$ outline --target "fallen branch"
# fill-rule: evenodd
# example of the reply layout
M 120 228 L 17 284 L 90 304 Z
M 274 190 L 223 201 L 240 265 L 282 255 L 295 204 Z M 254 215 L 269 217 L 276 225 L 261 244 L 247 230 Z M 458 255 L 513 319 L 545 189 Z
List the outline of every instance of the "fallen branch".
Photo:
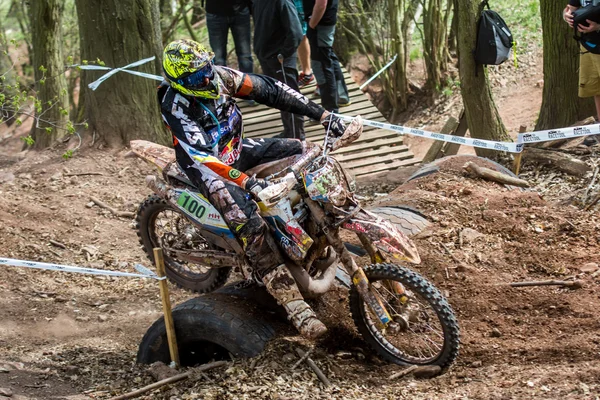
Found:
M 533 281 L 515 282 L 508 284 L 512 287 L 520 287 L 543 286 L 561 286 L 568 287 L 571 289 L 579 289 L 583 287 L 582 281 L 568 281 L 550 280 L 545 281 Z
M 203 372 L 207 370 L 226 365 L 228 363 L 225 361 L 218 361 L 206 364 L 185 373 L 179 374 L 174 376 L 154 383 L 146 386 L 134 391 L 113 398 L 110 400 L 123 400 L 137 397 L 149 391 L 156 389 L 165 385 L 179 381 L 188 378 L 195 373 Z
M 418 368 L 418 366 L 417 365 L 413 365 L 403 370 L 393 374 L 387 379 L 392 380 L 408 375 Z
M 310 357 L 306 357 L 306 362 L 308 365 L 313 371 L 325 386 L 326 387 L 327 387 L 331 386 L 331 382 L 328 379 L 320 369 L 314 362 Z M 298 348 L 297 347 L 296 351 L 301 358 L 305 356 L 306 353 L 302 350 Z
M 533 161 L 542 164 L 550 165 L 559 170 L 568 174 L 581 177 L 586 175 L 591 169 L 591 167 L 579 159 L 564 153 L 537 148 L 529 147 L 524 148 L 524 157 L 529 161 Z
M 303 362 L 307 359 L 312 352 L 314 348 L 315 347 L 311 347 L 307 352 L 305 352 L 304 356 L 301 356 L 299 360 L 291 367 L 291 370 L 293 370 L 296 368 Z
M 67 173 L 63 175 L 68 177 L 72 176 L 78 176 L 95 175 L 99 175 L 103 176 L 104 174 L 100 172 L 83 172 L 79 173 Z
M 55 246 L 63 249 L 67 249 L 67 246 L 60 242 L 50 239 L 49 242 L 51 244 Z
M 489 168 L 482 167 L 472 162 L 467 162 L 463 167 L 466 171 L 472 174 L 484 179 L 489 180 L 508 185 L 516 186 L 521 187 L 529 187 L 530 185 L 528 181 L 518 178 L 512 177 L 503 173 L 489 169 Z
M 94 197 L 90 197 L 90 200 L 100 207 L 106 209 L 118 217 L 128 218 L 132 218 L 136 215 L 134 213 L 125 211 L 119 211 L 110 206 L 98 199 Z
M 600 201 L 600 193 L 598 193 L 594 199 L 586 206 L 584 210 L 587 211 L 593 207 L 594 205 Z

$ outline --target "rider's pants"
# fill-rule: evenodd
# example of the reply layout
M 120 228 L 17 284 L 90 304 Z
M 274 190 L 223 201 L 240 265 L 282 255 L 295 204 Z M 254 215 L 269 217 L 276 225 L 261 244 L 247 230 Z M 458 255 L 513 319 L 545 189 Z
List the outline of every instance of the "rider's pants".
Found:
M 188 177 L 200 191 L 222 215 L 227 225 L 241 243 L 247 257 L 252 267 L 264 273 L 283 263 L 282 257 L 274 241 L 270 239 L 268 226 L 258 213 L 258 207 L 251 195 L 231 181 L 226 180 L 213 173 L 205 165 L 195 166 L 184 169 Z M 263 139 L 243 139 L 243 149 L 238 159 L 232 166 L 241 171 L 245 171 L 258 165 L 302 153 L 303 145 L 299 140 L 265 138 Z

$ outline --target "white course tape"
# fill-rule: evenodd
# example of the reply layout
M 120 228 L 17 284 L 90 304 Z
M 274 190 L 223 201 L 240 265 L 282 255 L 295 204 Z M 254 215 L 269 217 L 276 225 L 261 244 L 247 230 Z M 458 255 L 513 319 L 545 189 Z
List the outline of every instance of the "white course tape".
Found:
M 154 56 L 152 57 L 140 60 L 120 68 L 112 68 L 103 66 L 93 65 L 78 65 L 72 66 L 80 69 L 89 70 L 105 70 L 110 71 L 98 79 L 88 85 L 89 88 L 95 91 L 101 83 L 113 75 L 120 71 L 150 79 L 161 81 L 164 79 L 162 76 L 155 75 L 137 71 L 128 70 L 128 68 L 136 67 L 152 61 L 156 58 Z
M 477 139 L 432 132 L 424 130 L 370 120 L 363 120 L 363 125 L 394 131 L 400 134 L 405 134 L 423 137 L 436 140 L 474 147 L 482 148 L 513 153 L 522 153 L 524 144 L 556 140 L 561 139 L 600 134 L 600 124 L 591 125 L 525 133 L 519 134 L 516 142 L 505 142 Z M 120 71 L 139 76 L 160 81 L 164 80 L 162 76 L 155 75 L 127 69 L 139 66 L 154 60 L 155 56 L 137 61 L 126 66 L 118 68 L 111 68 L 103 66 L 93 65 L 77 65 L 73 66 L 81 69 L 92 70 L 108 70 L 109 72 L 102 76 L 100 78 L 88 85 L 92 90 L 96 90 L 99 85 L 111 76 Z M 368 81 L 361 86 L 361 90 L 365 86 L 387 68 L 395 61 L 397 56 L 396 56 Z M 353 121 L 354 117 L 337 114 L 340 118 Z
M 38 262 L 20 260 L 5 258 L 0 258 L 0 265 L 4 265 L 29 268 L 58 271 L 76 273 L 93 275 L 116 276 L 124 277 L 145 278 L 160 280 L 167 279 L 164 277 L 158 277 L 155 273 L 137 263 L 135 267 L 141 274 L 116 271 L 87 268 Z
M 600 134 L 600 124 L 596 124 L 592 125 L 589 125 L 574 127 L 563 128 L 519 134 L 517 141 L 520 143 L 532 143 L 550 141 L 561 139 L 567 139 L 577 137 Z
M 412 128 L 375 121 L 367 120 L 363 120 L 363 125 L 394 131 L 400 134 L 405 134 L 423 137 L 446 142 L 456 143 L 462 145 L 515 153 L 521 153 L 524 144 L 517 142 L 501 142 L 469 138 L 439 133 L 431 132 L 419 129 Z M 347 120 L 353 120 L 354 117 L 337 114 L 340 118 Z

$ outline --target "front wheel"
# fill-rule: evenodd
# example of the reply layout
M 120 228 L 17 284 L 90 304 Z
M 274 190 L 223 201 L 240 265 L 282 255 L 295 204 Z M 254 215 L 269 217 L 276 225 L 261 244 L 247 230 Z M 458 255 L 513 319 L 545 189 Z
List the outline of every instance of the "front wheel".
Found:
M 355 286 L 352 287 L 350 295 L 350 309 L 357 328 L 369 346 L 384 360 L 401 365 L 437 365 L 444 369 L 448 368 L 457 357 L 459 348 L 459 328 L 454 312 L 439 290 L 419 274 L 406 268 L 392 264 L 377 264 L 365 267 L 364 271 L 370 283 L 371 290 L 380 298 L 393 320 L 386 328 L 382 327 L 377 317 L 362 299 Z M 404 287 L 404 295 L 399 295 L 393 282 L 399 282 Z

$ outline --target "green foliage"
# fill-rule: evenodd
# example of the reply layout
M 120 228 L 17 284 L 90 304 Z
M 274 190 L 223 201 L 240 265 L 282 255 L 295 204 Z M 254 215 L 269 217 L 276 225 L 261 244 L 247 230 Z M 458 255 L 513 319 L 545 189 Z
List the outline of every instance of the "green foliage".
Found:
M 513 0 L 497 0 L 489 5 L 502 16 L 511 30 L 519 48 L 525 49 L 532 45 L 542 47 L 542 32 L 540 10 L 539 0 L 524 0 L 517 2 Z
M 23 140 L 27 146 L 32 146 L 35 142 L 35 140 L 30 136 L 32 135 L 27 135 L 29 136 L 23 137 L 20 139 Z
M 74 150 L 69 149 L 63 154 L 62 155 L 63 159 L 68 160 L 73 157 L 74 152 L 72 151 Z

